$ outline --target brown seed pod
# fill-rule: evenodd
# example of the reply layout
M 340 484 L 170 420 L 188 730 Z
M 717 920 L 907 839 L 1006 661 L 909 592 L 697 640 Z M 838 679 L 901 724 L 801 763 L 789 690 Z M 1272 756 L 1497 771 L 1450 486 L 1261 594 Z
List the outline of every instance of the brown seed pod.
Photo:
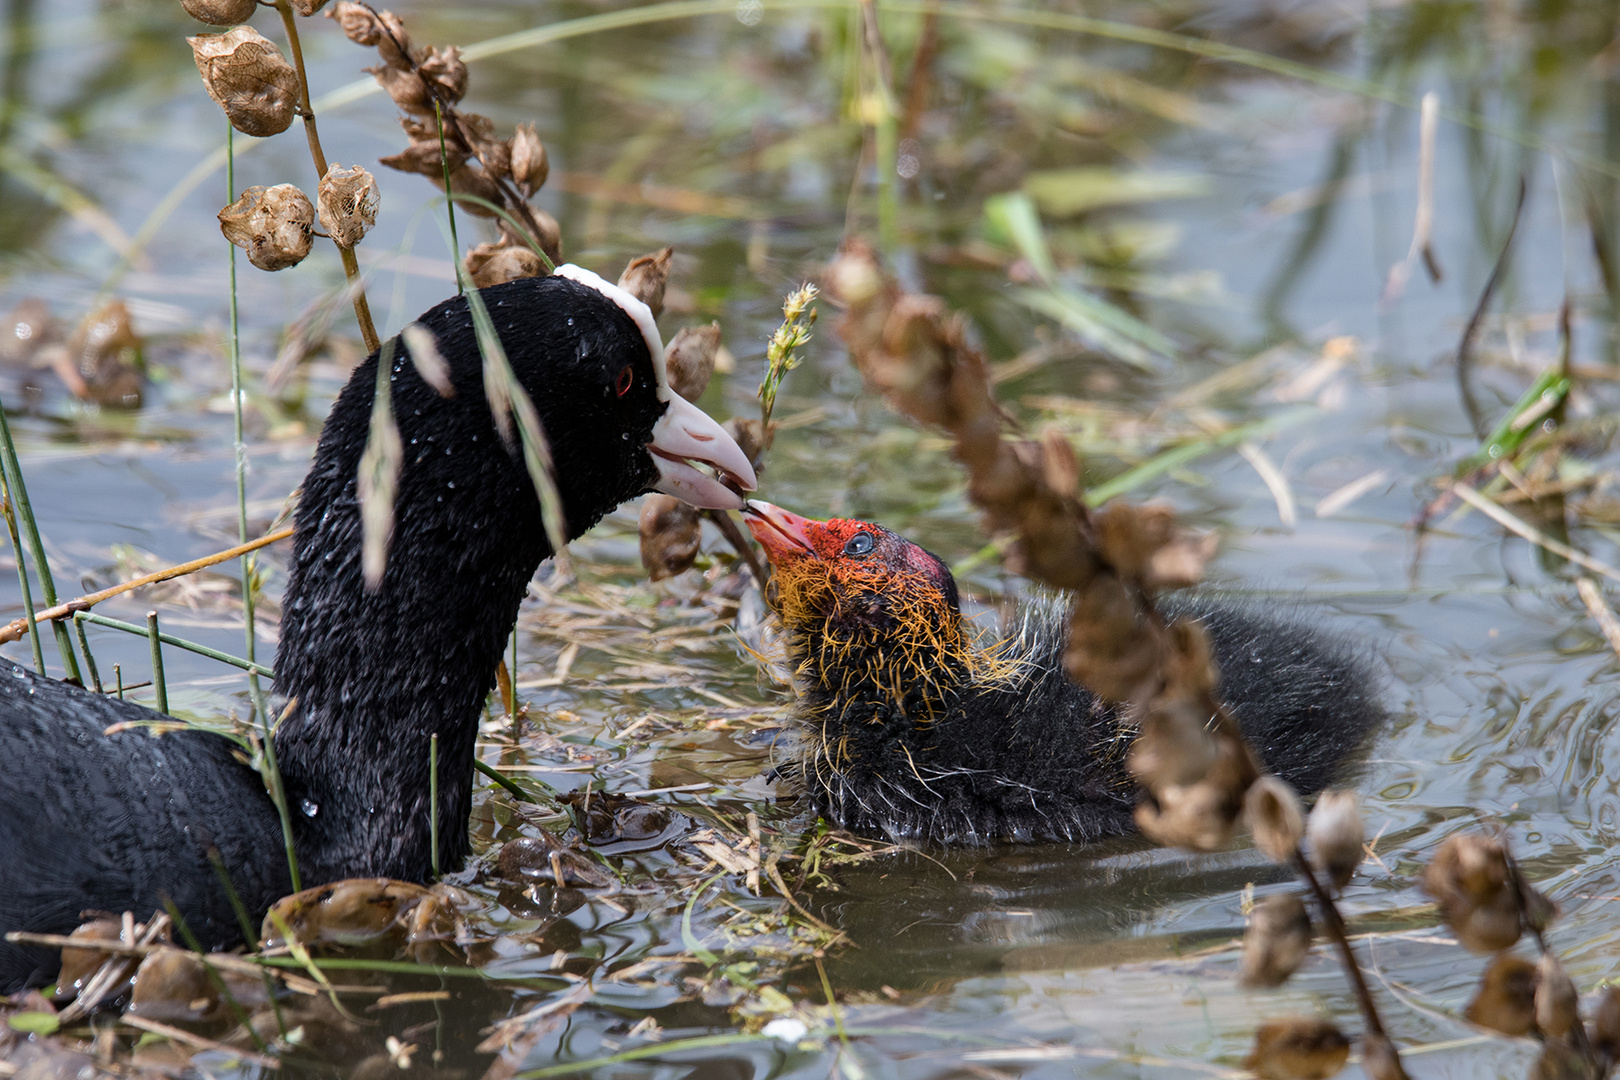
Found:
M 1251 784 L 1244 798 L 1244 813 L 1257 848 L 1274 862 L 1285 865 L 1290 863 L 1305 833 L 1305 817 L 1297 795 L 1288 784 L 1275 776 L 1267 774 Z
M 468 160 L 469 152 L 453 140 L 446 139 L 441 159 L 441 146 L 435 137 L 429 140 L 414 142 L 402 152 L 378 159 L 380 163 L 390 168 L 441 180 L 447 163 L 452 174 Z
M 1604 1074 L 1595 1070 L 1590 1062 L 1574 1047 L 1561 1041 L 1550 1041 L 1544 1045 L 1529 1074 L 1529 1080 L 1599 1080 Z
M 530 208 L 528 212 L 533 219 L 539 233 L 534 238 L 554 265 L 563 262 L 560 226 L 553 216 L 542 210 Z M 526 241 L 516 236 L 503 218 L 498 226 L 507 243 L 527 245 Z
M 359 165 L 346 170 L 333 161 L 318 187 L 318 212 L 321 225 L 340 248 L 352 249 L 374 225 L 380 196 L 373 175 Z
M 389 64 L 362 69 L 372 75 L 399 108 L 408 112 L 430 117 L 434 116 L 433 104 L 425 83 L 421 77 L 411 70 Z
M 1536 994 L 1537 966 L 1522 957 L 1502 953 L 1486 970 L 1476 995 L 1465 1010 L 1465 1016 L 1471 1022 L 1511 1036 L 1527 1035 L 1536 1028 Z
M 257 0 L 181 0 L 181 5 L 186 12 L 198 21 L 218 26 L 233 26 L 247 21 L 257 9 Z
M 526 246 L 502 242 L 480 244 L 467 252 L 463 264 L 476 287 L 482 288 L 520 278 L 544 276 L 547 271 L 539 256 Z
M 680 573 L 692 566 L 700 547 L 701 534 L 699 512 L 688 504 L 672 496 L 654 492 L 644 500 L 639 519 L 641 561 L 654 582 Z
M 719 346 L 721 331 L 717 321 L 705 326 L 683 327 L 666 347 L 666 367 L 671 388 L 679 395 L 689 401 L 695 401 L 705 391 L 714 370 L 715 356 Z
M 1463 944 L 1472 951 L 1486 953 L 1508 948 L 1518 940 L 1521 932 L 1521 906 L 1518 894 L 1510 881 L 1505 849 L 1498 839 L 1474 834 L 1457 834 L 1444 841 L 1423 872 L 1423 887 L 1435 899 L 1441 914 Z
M 1361 1045 L 1362 1069 L 1368 1080 L 1410 1080 L 1393 1045 L 1386 1037 L 1369 1033 L 1362 1036 Z
M 1325 1080 L 1340 1071 L 1348 1059 L 1350 1042 L 1329 1020 L 1313 1017 L 1284 1017 L 1263 1022 L 1257 1030 L 1255 1045 L 1244 1062 L 1245 1067 L 1266 1080 Z
M 228 240 L 246 251 L 250 262 L 261 270 L 274 271 L 295 265 L 308 255 L 312 245 L 312 229 L 315 218 L 314 207 L 300 189 L 290 183 L 268 188 L 256 186 L 245 190 L 237 201 L 220 211 L 218 216 L 222 231 Z
M 1349 881 L 1364 857 L 1365 833 L 1358 797 L 1352 791 L 1324 791 L 1312 811 L 1307 824 L 1311 863 L 1316 872 L 1325 876 L 1335 889 L 1342 889 Z
M 336 20 L 347 37 L 356 44 L 369 47 L 377 45 L 383 35 L 383 24 L 378 13 L 367 4 L 351 0 L 339 0 L 326 13 L 327 18 Z
M 1578 993 L 1570 977 L 1552 953 L 1544 953 L 1538 962 L 1534 1004 L 1536 1026 L 1548 1037 L 1560 1039 L 1567 1038 L 1580 1022 Z
M 292 8 L 300 15 L 307 17 L 312 16 L 325 6 L 328 0 L 290 0 Z
M 1206 714 L 1196 703 L 1181 699 L 1166 700 L 1161 698 L 1151 703 L 1140 721 L 1140 733 L 1131 747 L 1127 763 L 1128 770 L 1142 785 L 1155 794 L 1166 787 L 1191 784 L 1203 779 L 1215 764 L 1219 747 L 1205 725 Z
M 647 305 L 656 319 L 662 312 L 664 297 L 673 254 L 673 248 L 665 247 L 659 251 L 635 258 L 627 265 L 618 282 L 619 287 L 624 289 Z
M 1134 818 L 1142 832 L 1157 843 L 1199 851 L 1219 850 L 1230 841 L 1241 805 L 1241 796 L 1220 783 L 1204 780 L 1192 785 L 1164 787 L 1155 792 L 1156 804 L 1142 803 L 1137 806 Z
M 522 195 L 527 199 L 541 188 L 550 173 L 547 152 L 532 123 L 518 125 L 511 143 L 510 157 L 512 177 Z
M 1611 985 L 1604 989 L 1588 1026 L 1588 1034 L 1594 1049 L 1610 1061 L 1620 1060 L 1620 988 Z
M 759 418 L 732 417 L 723 426 L 727 433 L 731 435 L 757 472 L 762 470 L 760 458 L 766 447 L 762 426 Z M 773 421 L 770 426 L 773 435 L 778 425 Z
M 453 105 L 459 102 L 466 92 L 468 77 L 467 69 L 461 58 L 461 48 L 454 46 L 441 47 L 431 46 L 424 49 L 417 58 L 420 75 L 438 89 L 444 102 Z
M 255 137 L 273 136 L 288 128 L 297 112 L 298 76 L 274 44 L 251 27 L 240 26 L 223 34 L 206 34 L 186 39 L 193 49 L 194 60 L 210 96 L 223 109 L 233 128 Z
M 473 196 L 493 205 L 500 205 L 500 191 L 489 175 L 469 161 L 451 174 L 451 189 L 455 194 Z M 490 218 L 497 217 L 496 211 L 481 203 L 457 199 L 457 208 L 475 216 Z M 444 188 L 442 177 L 436 175 L 429 177 L 440 190 Z
M 1278 893 L 1265 897 L 1255 904 L 1244 939 L 1240 979 L 1243 985 L 1251 987 L 1273 987 L 1281 984 L 1298 968 L 1311 948 L 1312 928 L 1305 904 L 1295 893 Z

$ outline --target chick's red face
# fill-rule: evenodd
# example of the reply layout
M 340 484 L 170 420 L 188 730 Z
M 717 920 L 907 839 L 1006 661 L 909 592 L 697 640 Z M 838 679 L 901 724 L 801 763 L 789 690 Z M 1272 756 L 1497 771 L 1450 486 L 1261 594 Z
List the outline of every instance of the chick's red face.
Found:
M 897 601 L 929 600 L 954 613 L 959 602 L 955 582 L 942 561 L 919 546 L 881 526 L 852 519 L 810 520 L 766 503 L 751 500 L 744 519 L 776 569 L 779 593 L 784 613 L 799 612 L 809 615 L 875 616 L 891 609 Z

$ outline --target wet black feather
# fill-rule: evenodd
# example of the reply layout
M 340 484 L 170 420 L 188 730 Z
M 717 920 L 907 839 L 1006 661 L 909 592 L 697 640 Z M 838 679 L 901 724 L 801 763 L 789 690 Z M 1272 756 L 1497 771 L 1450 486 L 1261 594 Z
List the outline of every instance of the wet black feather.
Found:
M 403 345 L 395 341 L 391 396 L 405 450 L 392 548 L 381 589 L 363 587 L 357 469 L 370 421 L 378 355 L 362 363 L 334 404 L 303 488 L 276 668 L 278 696 L 294 703 L 275 740 L 291 804 L 303 885 L 374 874 L 421 882 L 430 874 L 429 737 L 439 734 L 441 867 L 454 868 L 467 854 L 473 747 L 480 711 L 529 578 L 551 550 L 541 526 L 539 503 L 516 447 L 502 445 L 485 398 L 480 355 L 466 302 L 457 297 L 421 316 L 450 366 L 456 395 L 443 398 L 419 377 Z M 69 932 L 88 908 L 147 917 L 170 896 L 205 945 L 233 945 L 242 934 L 207 856 L 215 846 L 255 921 L 290 885 L 278 818 L 256 772 L 237 760 L 235 743 L 207 732 L 102 734 L 113 723 L 157 720 L 156 713 L 9 667 L 0 671 L 0 931 Z M 578 535 L 626 499 L 652 488 L 658 473 L 645 444 L 663 408 L 647 346 L 631 318 L 599 292 L 567 279 L 523 279 L 481 292 L 513 368 L 537 406 L 552 445 L 570 535 Z M 49 980 L 58 965 L 54 952 L 0 943 L 0 993 Z M 634 384 L 621 398 L 614 385 L 625 364 L 633 364 Z

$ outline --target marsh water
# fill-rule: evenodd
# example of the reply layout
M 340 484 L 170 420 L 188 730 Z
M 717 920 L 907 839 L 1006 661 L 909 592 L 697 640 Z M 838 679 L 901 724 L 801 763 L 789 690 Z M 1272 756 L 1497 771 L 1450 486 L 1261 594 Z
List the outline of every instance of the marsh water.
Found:
M 1488 1035 L 1459 1018 L 1484 962 L 1451 944 L 1415 880 L 1420 863 L 1454 830 L 1498 822 L 1536 882 L 1565 908 L 1551 938 L 1583 991 L 1618 973 L 1616 658 L 1575 590 L 1576 568 L 1441 493 L 1480 441 L 1459 393 L 1456 349 L 1528 186 L 1510 263 L 1480 329 L 1473 384 L 1487 428 L 1559 357 L 1558 308 L 1568 297 L 1577 385 L 1545 476 L 1562 494 L 1512 508 L 1601 562 L 1615 563 L 1613 272 L 1620 148 L 1620 24 L 1613 3 L 1165 3 L 1042 6 L 1042 14 L 942 3 L 926 49 L 924 4 L 877 4 L 902 130 L 893 162 L 867 127 L 871 62 L 853 5 L 666 5 L 631 26 L 573 22 L 621 9 L 591 3 L 394 3 L 418 42 L 480 46 L 466 103 L 506 131 L 532 121 L 549 150 L 553 176 L 536 202 L 558 218 L 569 258 L 613 278 L 630 257 L 671 244 L 678 254 L 663 331 L 718 318 L 735 368 L 717 375 L 700 403 L 716 416 L 749 415 L 783 294 L 818 273 L 848 227 L 875 239 L 906 282 L 966 312 L 1017 418 L 1071 433 L 1093 484 L 1124 476 L 1129 498 L 1162 497 L 1221 539 L 1212 585 L 1297 610 L 1376 655 L 1390 716 L 1351 782 L 1363 797 L 1374 854 L 1345 897 L 1387 1021 L 1418 1077 L 1524 1076 L 1535 1044 Z M 615 1057 L 591 1070 L 614 1076 L 1232 1076 L 1261 1017 L 1320 1010 L 1356 1026 L 1341 974 L 1322 949 L 1282 991 L 1244 992 L 1233 980 L 1247 897 L 1283 879 L 1247 848 L 1198 858 L 1135 845 L 865 852 L 829 842 L 821 864 L 781 863 L 802 912 L 710 863 L 693 838 L 744 835 L 750 811 L 785 852 L 808 851 L 817 829 L 772 776 L 792 745 L 791 694 L 769 667 L 769 619 L 716 534 L 697 570 L 655 585 L 639 569 L 633 504 L 573 545 L 573 581 L 543 568 L 519 623 L 517 683 L 529 717 L 514 742 L 503 710 L 492 707 L 482 755 L 539 792 L 629 793 L 674 815 L 655 840 L 602 848 L 621 885 L 565 895 L 503 888 L 482 862 L 456 877 L 478 901 L 468 931 L 485 944 L 479 977 L 448 979 L 414 1067 L 473 1077 L 489 1066 L 478 1032 L 576 991 L 557 971 L 589 977 L 591 995 L 559 1025 L 521 1024 L 511 1067 L 533 1071 Z M 67 596 L 233 544 L 238 520 L 229 373 L 222 115 L 201 89 L 184 37 L 201 29 L 169 0 L 4 0 L 0 44 L 0 310 L 36 296 L 69 328 L 109 296 L 127 302 L 147 367 L 139 408 L 87 406 L 47 369 L 5 371 L 4 399 L 60 591 Z M 911 427 L 863 390 L 826 316 L 782 393 L 761 495 L 808 515 L 869 517 L 914 538 L 954 564 L 986 633 L 1023 586 L 999 567 L 941 439 Z M 303 25 L 327 156 L 375 168 L 383 191 L 379 226 L 359 250 L 385 334 L 454 291 L 441 205 L 426 181 L 374 165 L 404 146 L 393 107 L 359 70 L 372 58 L 320 17 Z M 329 401 L 360 352 L 351 317 L 340 310 L 306 363 L 272 390 L 265 380 L 289 327 L 342 282 L 330 246 L 274 276 L 239 263 L 250 534 L 266 530 L 299 482 Z M 1032 269 L 985 200 L 1028 191 L 1065 288 L 1103 297 L 1166 340 L 1135 347 L 1021 303 Z M 97 609 L 241 654 L 242 616 L 232 565 Z M 164 656 L 173 711 L 205 721 L 250 708 L 240 672 L 173 647 Z M 1419 98 L 1432 90 L 1441 107 L 1434 147 L 1433 247 L 1443 278 L 1415 263 L 1404 288 L 1389 288 L 1390 269 L 1407 258 L 1419 198 Z M 258 144 L 237 136 L 237 185 L 313 182 L 298 130 Z M 489 788 L 475 797 L 479 853 L 568 819 Z M 146 640 L 94 626 L 88 634 L 103 678 L 150 679 Z M 1222 59 L 1110 35 L 1135 25 L 1252 51 Z M 269 662 L 284 555 L 271 549 L 257 650 Z M 381 1052 L 382 1028 L 324 1059 L 346 1069 Z M 22 611 L 14 573 L 0 574 L 0 615 Z M 509 37 L 548 26 L 576 31 L 548 41 Z M 884 188 L 897 200 L 892 226 L 879 221 Z

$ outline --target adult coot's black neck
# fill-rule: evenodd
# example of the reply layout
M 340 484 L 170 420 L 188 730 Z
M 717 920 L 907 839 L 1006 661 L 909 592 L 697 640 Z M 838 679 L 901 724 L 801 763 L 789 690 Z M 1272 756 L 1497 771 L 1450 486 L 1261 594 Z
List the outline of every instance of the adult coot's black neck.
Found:
M 362 578 L 357 473 L 372 411 L 378 354 L 363 363 L 333 406 L 303 488 L 276 666 L 276 692 L 294 703 L 275 736 L 305 882 L 368 874 L 420 880 L 431 872 L 430 739 L 438 734 L 440 866 L 455 867 L 467 853 L 473 752 L 481 709 L 528 581 L 551 549 L 521 453 L 500 440 L 483 387 L 481 356 L 466 301 L 457 297 L 421 316 L 448 365 L 455 393 L 446 397 L 423 381 L 402 342 L 392 342 L 390 390 L 404 452 L 386 572 L 379 587 L 368 588 Z M 516 376 L 534 401 L 551 446 L 569 537 L 577 536 L 625 499 L 655 487 L 708 494 L 717 506 L 740 501 L 672 456 L 699 456 L 752 483 L 745 459 L 715 423 L 670 393 L 664 381 L 662 349 L 645 308 L 593 276 L 565 267 L 584 282 L 561 276 L 519 280 L 481 292 Z

